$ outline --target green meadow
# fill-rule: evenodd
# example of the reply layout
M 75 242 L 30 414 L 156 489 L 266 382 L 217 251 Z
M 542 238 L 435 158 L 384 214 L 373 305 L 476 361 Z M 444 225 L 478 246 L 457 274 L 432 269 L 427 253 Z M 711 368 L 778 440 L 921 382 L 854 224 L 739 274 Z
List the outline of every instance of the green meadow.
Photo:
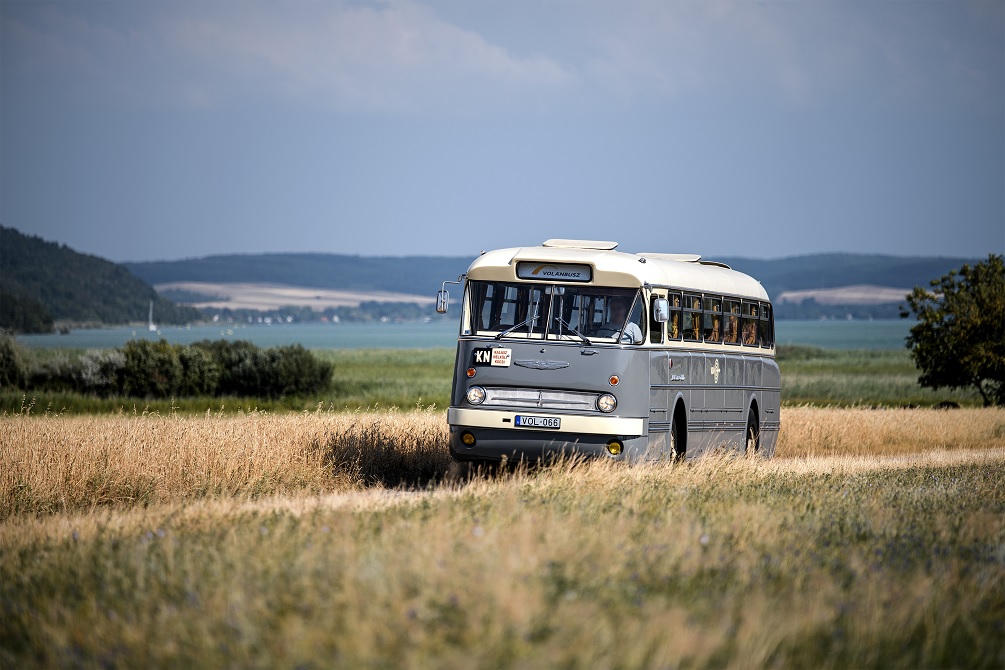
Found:
M 448 406 L 454 354 L 453 349 L 314 350 L 316 356 L 334 362 L 332 390 L 316 397 L 296 397 L 271 400 L 243 397 L 206 397 L 151 400 L 128 398 L 103 398 L 76 393 L 26 392 L 7 389 L 0 391 L 0 412 L 17 413 L 27 410 L 34 412 L 116 413 L 173 412 L 195 413 L 242 410 L 313 411 L 317 409 L 353 410 L 371 407 L 395 407 L 406 409 Z M 782 375 L 782 403 L 793 405 L 891 407 L 929 407 L 945 403 L 955 403 L 961 406 L 980 406 L 980 399 L 976 392 L 965 390 L 934 390 L 921 388 L 917 383 L 918 373 L 906 350 L 832 350 L 791 345 L 779 346 L 777 357 Z M 72 358 L 84 353 L 80 350 L 38 349 L 35 353 L 43 359 Z

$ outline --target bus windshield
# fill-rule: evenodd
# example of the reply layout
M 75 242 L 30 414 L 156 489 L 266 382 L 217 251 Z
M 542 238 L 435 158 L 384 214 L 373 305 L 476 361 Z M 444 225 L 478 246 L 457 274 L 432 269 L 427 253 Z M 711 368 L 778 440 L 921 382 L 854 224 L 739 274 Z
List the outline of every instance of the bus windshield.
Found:
M 572 285 L 556 285 L 498 282 L 470 281 L 468 287 L 472 332 L 478 335 L 491 335 L 499 339 L 505 337 L 581 341 L 585 343 L 599 342 L 640 344 L 643 340 L 641 291 L 637 289 Z

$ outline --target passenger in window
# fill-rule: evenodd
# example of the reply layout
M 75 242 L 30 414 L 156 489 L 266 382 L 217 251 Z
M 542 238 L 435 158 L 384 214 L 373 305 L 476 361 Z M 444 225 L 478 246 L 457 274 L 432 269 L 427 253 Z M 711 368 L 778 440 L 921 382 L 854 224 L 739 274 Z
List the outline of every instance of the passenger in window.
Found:
M 743 333 L 743 345 L 756 345 L 757 336 L 756 333 L 756 321 L 749 319 L 744 320 Z
M 624 329 L 620 339 L 620 343 L 640 344 L 643 339 L 640 327 L 634 322 L 626 323 L 628 315 L 626 300 L 616 297 L 609 300 L 609 314 L 608 319 L 589 334 L 602 337 L 615 337 Z
M 719 311 L 719 303 L 709 301 L 706 306 L 711 310 L 705 313 L 705 341 L 710 342 L 717 342 L 721 341 L 721 333 L 720 329 L 721 317 L 718 313 Z
M 680 337 L 679 321 L 680 317 L 680 300 L 679 296 L 675 296 L 673 302 L 674 306 L 674 310 L 671 321 L 671 330 L 670 339 L 679 339 Z
M 725 341 L 729 343 L 736 343 L 738 338 L 738 318 L 735 313 L 731 313 L 728 320 Z
M 692 307 L 695 311 L 692 318 L 692 323 L 693 339 L 697 341 L 701 341 L 701 333 L 700 314 L 701 304 L 700 299 L 696 298 L 692 302 Z

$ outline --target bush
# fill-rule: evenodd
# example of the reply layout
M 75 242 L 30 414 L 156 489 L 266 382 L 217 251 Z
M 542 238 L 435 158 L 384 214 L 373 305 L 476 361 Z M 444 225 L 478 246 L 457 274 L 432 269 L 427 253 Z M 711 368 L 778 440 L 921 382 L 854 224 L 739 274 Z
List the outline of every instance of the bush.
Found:
M 33 389 L 61 392 L 71 392 L 77 390 L 80 376 L 78 364 L 67 353 L 60 352 L 43 360 L 36 359 L 31 366 L 28 385 Z
M 308 395 L 325 390 L 329 387 L 334 366 L 329 362 L 320 361 L 300 344 L 272 348 L 266 351 L 264 371 L 267 376 L 262 390 L 271 398 L 277 398 L 283 395 Z
M 90 349 L 80 357 L 77 368 L 79 391 L 102 395 L 109 395 L 118 393 L 121 389 L 125 370 L 126 358 L 123 352 L 119 350 L 108 350 Z
M 26 353 L 24 349 L 16 340 L 11 332 L 0 328 L 0 388 L 12 387 L 17 388 L 23 388 L 28 380 L 29 372 Z
M 144 398 L 160 398 L 206 396 L 239 396 L 271 399 L 320 393 L 330 388 L 334 364 L 317 358 L 301 345 L 281 346 L 264 350 L 247 341 L 201 341 L 190 346 L 173 345 L 162 339 L 156 342 L 141 339 L 128 342 L 121 350 L 89 350 L 74 361 L 67 353 L 59 352 L 39 363 L 31 363 L 32 359 L 8 332 L 0 330 L 0 387 L 12 387 L 61 392 L 74 391 L 104 396 L 120 395 Z
M 193 344 L 192 348 L 207 352 L 216 362 L 219 372 L 217 394 L 222 395 L 253 396 L 259 395 L 262 384 L 263 361 L 261 361 L 261 350 L 249 341 L 239 340 L 231 342 L 224 340 L 203 340 Z
M 330 387 L 334 367 L 331 362 L 321 361 L 301 345 L 280 346 L 264 350 L 247 341 L 205 340 L 193 344 L 192 348 L 207 352 L 213 357 L 219 369 L 218 395 L 254 396 L 273 399 L 284 396 L 307 395 L 323 392 Z
M 176 395 L 183 396 L 191 396 L 214 395 L 218 393 L 220 376 L 220 366 L 211 354 L 202 349 L 195 347 L 179 347 L 178 356 L 182 369 L 182 378 L 180 387 Z
M 125 363 L 123 374 L 122 393 L 127 396 L 165 398 L 177 395 L 182 387 L 184 372 L 178 351 L 180 347 L 172 345 L 162 338 L 157 343 L 146 340 L 134 340 L 127 343 L 123 348 Z

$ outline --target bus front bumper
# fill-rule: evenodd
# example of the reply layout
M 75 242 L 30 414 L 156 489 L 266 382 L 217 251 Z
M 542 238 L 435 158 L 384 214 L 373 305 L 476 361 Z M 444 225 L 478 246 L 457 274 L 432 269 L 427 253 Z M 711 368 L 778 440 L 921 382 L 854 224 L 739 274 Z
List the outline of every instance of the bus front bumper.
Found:
M 645 436 L 645 422 L 639 418 L 599 416 L 587 416 L 521 411 L 471 409 L 450 407 L 447 412 L 450 426 L 450 451 L 454 459 L 462 461 L 486 460 L 497 461 L 502 459 L 535 461 L 569 455 L 611 458 L 617 460 L 637 460 L 645 453 L 648 441 Z M 516 416 L 557 417 L 561 419 L 561 428 L 556 430 L 516 427 Z M 612 454 L 609 445 L 613 439 L 621 444 L 620 453 Z M 466 444 L 463 438 L 466 432 L 474 440 L 473 444 Z

